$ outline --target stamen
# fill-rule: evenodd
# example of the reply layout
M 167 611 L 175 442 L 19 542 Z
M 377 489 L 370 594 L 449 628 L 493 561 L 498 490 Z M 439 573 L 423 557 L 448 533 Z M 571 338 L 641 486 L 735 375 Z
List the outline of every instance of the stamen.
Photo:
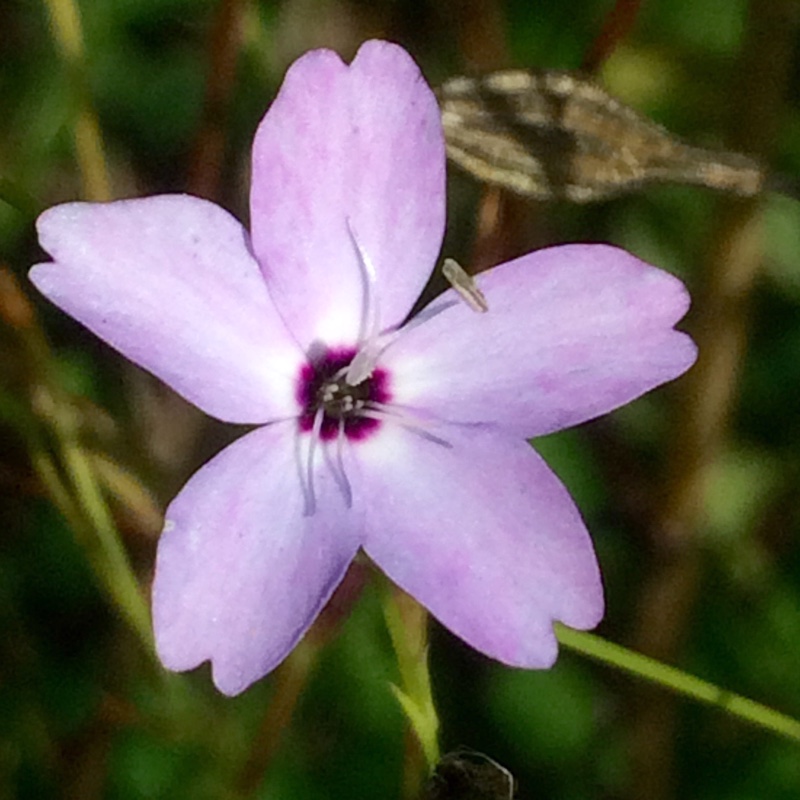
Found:
M 316 410 L 310 437 L 306 468 L 306 507 L 304 513 L 305 516 L 313 516 L 316 510 L 316 499 L 314 483 L 314 457 L 317 445 L 320 440 L 320 434 L 324 416 L 324 408 L 321 407 Z
M 369 404 L 355 412 L 360 416 L 385 422 L 392 422 L 400 425 L 418 436 L 452 450 L 453 445 L 449 441 L 430 432 L 427 428 L 436 423 L 429 423 L 410 416 L 398 408 L 375 402 L 369 400 Z
M 440 297 L 433 301 L 410 320 L 397 329 L 385 332 L 381 337 L 378 356 L 382 355 L 392 344 L 420 325 L 436 317 L 445 311 L 459 304 L 457 300 L 444 300 Z
M 454 259 L 446 258 L 442 268 L 443 274 L 456 292 L 462 297 L 472 310 L 483 313 L 487 312 L 489 308 L 487 300 L 474 278 L 465 271 Z
M 339 485 L 342 491 L 347 508 L 352 508 L 352 489 L 343 462 L 343 445 L 345 438 L 345 429 L 344 418 L 340 418 L 338 428 L 336 447 L 336 467 L 334 474 Z
M 346 382 L 351 386 L 356 386 L 368 377 L 373 371 L 381 351 L 378 341 L 380 330 L 380 312 L 377 291 L 377 274 L 373 263 L 358 241 L 349 219 L 347 223 L 349 233 L 358 257 L 364 280 L 364 292 L 363 313 L 360 336 L 361 347 L 351 362 L 345 375 Z

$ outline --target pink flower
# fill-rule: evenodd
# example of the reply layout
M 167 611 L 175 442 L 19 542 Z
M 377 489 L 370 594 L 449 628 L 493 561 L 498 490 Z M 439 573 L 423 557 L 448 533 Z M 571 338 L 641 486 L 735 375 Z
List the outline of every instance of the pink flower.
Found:
M 445 153 L 436 98 L 407 54 L 395 45 L 375 41 L 365 44 L 349 67 L 332 51 L 316 50 L 296 61 L 257 132 L 253 150 L 250 234 L 222 208 L 193 196 L 171 195 L 103 204 L 71 203 L 45 211 L 38 223 L 40 241 L 54 262 L 34 266 L 30 279 L 51 301 L 211 415 L 228 422 L 259 424 L 198 471 L 169 506 L 157 558 L 153 603 L 157 650 L 168 669 L 187 670 L 210 658 L 217 688 L 233 696 L 275 667 L 297 643 L 333 592 L 359 548 L 451 630 L 482 652 L 513 666 L 548 667 L 557 656 L 553 620 L 584 630 L 598 624 L 603 610 L 601 579 L 589 536 L 567 491 L 525 440 L 604 414 L 684 372 L 696 358 L 693 342 L 671 327 L 687 311 L 688 297 L 680 281 L 609 245 L 570 245 L 538 251 L 493 269 L 477 278 L 490 310 L 479 314 L 449 290 L 409 322 L 404 322 L 437 260 L 445 223 Z

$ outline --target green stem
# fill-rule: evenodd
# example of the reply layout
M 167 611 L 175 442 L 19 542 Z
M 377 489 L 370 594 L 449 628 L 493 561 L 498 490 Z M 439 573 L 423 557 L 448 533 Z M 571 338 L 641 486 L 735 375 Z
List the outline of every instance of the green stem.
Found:
M 61 443 L 62 458 L 70 476 L 77 496 L 90 522 L 103 557 L 99 565 L 101 577 L 113 599 L 144 644 L 152 651 L 154 647 L 149 613 L 137 580 L 94 472 L 86 454 L 79 443 L 63 437 Z
M 783 714 L 761 704 L 721 688 L 667 665 L 591 634 L 574 630 L 557 624 L 556 631 L 561 645 L 591 659 L 613 667 L 679 694 L 720 709 L 747 722 L 769 730 L 784 737 L 800 742 L 800 721 Z
M 15 426 L 26 439 L 32 463 L 54 503 L 61 511 L 73 531 L 98 579 L 151 653 L 155 653 L 147 606 L 103 493 L 90 455 L 81 443 L 80 420 L 72 399 L 60 384 L 54 358 L 31 305 L 11 272 L 0 269 L 0 318 L 14 334 L 19 344 L 28 382 L 26 403 L 19 403 L 0 394 L 0 413 L 15 418 Z
M 73 123 L 75 151 L 83 185 L 82 195 L 88 200 L 103 201 L 111 199 L 110 182 L 99 124 L 90 102 L 85 69 L 85 57 L 80 12 L 75 0 L 44 0 L 50 15 L 52 35 L 60 51 L 76 96 L 78 107 Z
M 84 548 L 88 559 L 99 580 L 121 612 L 150 652 L 154 651 L 149 614 L 146 603 L 88 456 L 81 444 L 74 413 L 67 398 L 62 396 L 57 387 L 42 384 L 38 387 L 34 405 L 40 416 L 48 425 L 54 440 L 56 450 L 66 481 L 60 477 L 44 446 L 38 440 L 31 442 L 32 459 L 55 503 L 62 512 Z M 41 350 L 36 341 L 28 341 L 30 351 L 42 355 Z M 44 374 L 49 376 L 50 370 L 44 369 Z
M 401 687 L 392 686 L 394 693 L 402 707 L 418 740 L 428 766 L 428 770 L 432 772 L 439 760 L 438 731 L 439 723 L 432 693 L 428 659 L 427 634 L 427 612 L 410 597 L 389 586 L 385 593 L 384 614 L 396 656 L 401 680 Z
M 89 454 L 82 445 L 77 413 L 70 398 L 59 384 L 47 341 L 31 316 L 30 322 L 17 328 L 32 372 L 31 407 L 35 421 L 26 430 L 33 463 L 56 504 L 77 536 L 98 579 L 151 654 L 155 653 L 148 608 L 99 482 Z M 49 456 L 48 439 L 52 442 L 57 462 Z

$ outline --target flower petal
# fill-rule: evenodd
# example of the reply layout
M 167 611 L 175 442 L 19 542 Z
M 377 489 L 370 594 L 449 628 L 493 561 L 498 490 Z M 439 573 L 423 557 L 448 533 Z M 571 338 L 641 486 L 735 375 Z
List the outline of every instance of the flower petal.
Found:
M 417 412 L 456 422 L 492 422 L 524 436 L 542 435 L 597 417 L 684 373 L 696 359 L 696 347 L 688 336 L 672 329 L 688 308 L 689 297 L 681 281 L 617 248 L 603 245 L 569 245 L 537 251 L 479 275 L 477 281 L 488 302 L 488 313 L 476 313 L 450 291 L 422 313 L 427 322 L 410 326 L 383 354 L 380 364 L 392 372 L 393 401 Z M 436 315 L 435 307 L 447 307 Z
M 247 233 L 230 214 L 210 202 L 189 196 L 168 195 L 103 204 L 71 203 L 52 208 L 38 218 L 40 243 L 56 262 L 35 265 L 29 278 L 46 297 L 134 362 L 148 370 L 207 413 L 226 421 L 256 423 L 297 413 L 295 382 L 302 356 L 273 307 L 257 265 L 249 251 Z
M 194 475 L 167 510 L 164 534 L 159 543 L 153 592 L 154 625 L 159 656 L 167 669 L 188 670 L 210 658 L 215 685 L 228 696 L 238 694 L 277 665 L 301 638 L 341 580 L 360 543 L 363 520 L 358 509 L 347 508 L 329 471 L 321 469 L 316 480 L 317 513 L 304 516 L 304 497 L 297 473 L 295 421 L 286 421 L 267 426 L 247 434 L 219 454 Z
M 317 339 L 330 345 L 353 346 L 362 332 L 366 280 L 353 239 L 375 267 L 382 328 L 397 325 L 405 318 L 430 274 L 441 245 L 445 218 L 445 156 L 439 109 L 434 96 L 407 52 L 390 43 L 374 41 L 364 44 L 348 68 L 332 50 L 315 50 L 293 63 L 277 97 L 258 129 L 254 144 L 251 201 L 251 224 L 254 248 L 280 311 L 304 348 Z
M 475 648 L 510 665 L 546 668 L 556 659 L 557 646 L 551 625 L 554 619 L 580 629 L 595 627 L 603 613 L 602 587 L 592 545 L 579 514 L 568 493 L 528 443 L 495 431 L 448 426 L 436 430 L 453 445 L 449 448 L 388 424 L 380 433 L 357 449 L 366 498 L 375 499 L 368 506 L 365 550 L 392 580 L 426 606 L 439 621 Z

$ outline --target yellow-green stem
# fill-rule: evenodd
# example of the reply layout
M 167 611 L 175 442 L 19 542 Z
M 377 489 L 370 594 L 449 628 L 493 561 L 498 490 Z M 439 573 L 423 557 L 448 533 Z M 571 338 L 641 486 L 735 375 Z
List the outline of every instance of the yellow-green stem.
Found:
M 153 644 L 149 612 L 119 535 L 88 458 L 79 443 L 62 439 L 61 448 L 63 461 L 72 479 L 74 489 L 89 520 L 103 555 L 101 577 L 119 608 L 147 647 L 152 650 Z
M 427 612 L 412 599 L 392 586 L 387 586 L 384 596 L 384 614 L 395 652 L 401 681 L 401 687 L 393 687 L 396 696 L 408 719 L 423 752 L 429 771 L 433 771 L 439 760 L 438 732 L 439 724 L 432 693 L 428 660 L 427 635 Z
M 57 454 L 64 472 L 63 478 L 41 442 L 32 442 L 32 456 L 35 467 L 56 504 L 77 536 L 97 577 L 126 619 L 149 650 L 154 651 L 149 614 L 147 606 L 89 459 L 81 445 L 72 411 L 66 398 L 61 397 L 57 389 L 42 385 L 37 390 L 35 404 L 42 418 L 48 423 L 56 444 Z M 29 341 L 30 350 L 41 354 L 41 342 Z
M 84 552 L 101 585 L 108 593 L 150 652 L 155 654 L 147 606 L 102 491 L 97 472 L 90 453 L 84 450 L 81 440 L 80 419 L 72 399 L 59 383 L 54 357 L 27 298 L 10 272 L 0 269 L 0 316 L 18 338 L 23 358 L 28 370 L 28 402 L 17 406 L 13 413 L 18 414 L 18 427 L 26 438 L 32 463 L 57 508 L 61 511 Z
M 717 708 L 742 720 L 769 730 L 784 737 L 800 742 L 800 721 L 783 714 L 761 704 L 716 686 L 656 660 L 605 640 L 598 636 L 558 625 L 556 629 L 559 642 L 563 646 L 589 658 L 613 667 L 676 693 Z
M 69 473 L 70 485 L 66 484 L 53 459 L 46 449 L 38 444 L 32 444 L 31 451 L 32 464 L 55 505 L 63 515 L 77 539 L 98 579 L 149 651 L 154 651 L 148 610 L 124 550 L 116 534 L 113 522 L 92 474 L 86 472 L 85 457 L 76 445 L 63 442 L 63 434 L 56 437 L 61 439 L 61 458 Z
M 32 389 L 32 404 L 36 417 L 48 427 L 61 472 L 51 457 L 43 434 L 34 425 L 29 433 L 32 458 L 39 474 L 57 506 L 78 538 L 99 581 L 149 651 L 155 653 L 148 608 L 103 493 L 89 455 L 82 446 L 76 413 L 69 398 L 57 383 L 47 342 L 38 328 L 29 325 L 20 331 L 39 384 Z
M 85 56 L 80 12 L 75 0 L 44 0 L 50 15 L 52 35 L 61 53 L 77 102 L 77 108 L 73 122 L 73 132 L 75 152 L 82 180 L 82 194 L 86 200 L 103 201 L 111 199 L 112 194 L 100 128 L 90 102 L 85 67 Z

